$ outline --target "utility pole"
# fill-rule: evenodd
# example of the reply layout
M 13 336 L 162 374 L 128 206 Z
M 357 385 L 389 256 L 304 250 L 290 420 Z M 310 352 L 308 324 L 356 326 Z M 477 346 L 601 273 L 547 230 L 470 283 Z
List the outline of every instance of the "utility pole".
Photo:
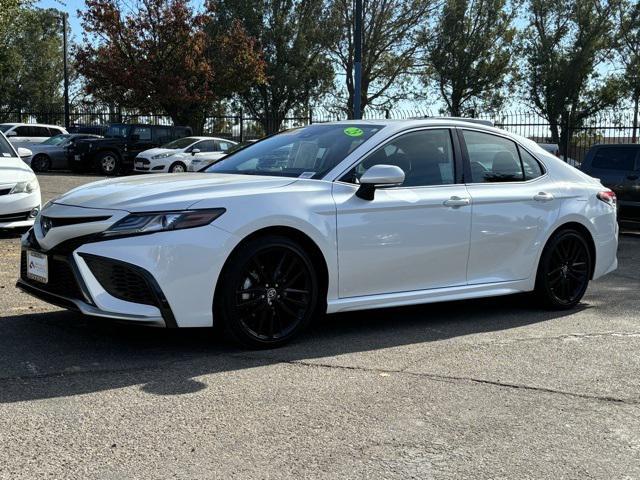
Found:
M 64 79 L 64 120 L 65 128 L 68 129 L 70 125 L 69 91 L 68 78 L 67 53 L 67 13 L 62 11 L 63 46 L 63 57 Z
M 361 119 L 361 99 L 362 77 L 362 0 L 355 0 L 354 34 L 354 88 L 353 111 L 353 115 L 354 119 Z

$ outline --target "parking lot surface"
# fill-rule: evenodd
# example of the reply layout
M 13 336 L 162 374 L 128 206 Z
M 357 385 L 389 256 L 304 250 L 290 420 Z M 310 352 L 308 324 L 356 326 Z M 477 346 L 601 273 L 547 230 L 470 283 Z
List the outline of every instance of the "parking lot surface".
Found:
M 240 351 L 206 330 L 168 330 L 134 327 L 88 318 L 50 306 L 15 289 L 19 260 L 19 235 L 0 232 L 0 478 L 101 478 L 108 479 L 141 478 L 363 478 L 408 479 L 561 478 L 640 479 L 640 233 L 630 230 L 620 236 L 619 270 L 591 284 L 582 304 L 571 312 L 551 312 L 538 309 L 526 295 L 328 316 L 294 344 L 274 351 Z M 97 176 L 40 175 L 44 201 Z

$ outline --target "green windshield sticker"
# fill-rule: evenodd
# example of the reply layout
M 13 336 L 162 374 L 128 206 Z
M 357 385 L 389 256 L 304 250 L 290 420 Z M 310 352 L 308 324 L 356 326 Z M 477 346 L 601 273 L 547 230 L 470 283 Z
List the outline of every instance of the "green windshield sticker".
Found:
M 359 128 L 355 127 L 349 127 L 344 129 L 344 133 L 349 136 L 354 137 L 359 137 L 363 135 L 363 130 Z

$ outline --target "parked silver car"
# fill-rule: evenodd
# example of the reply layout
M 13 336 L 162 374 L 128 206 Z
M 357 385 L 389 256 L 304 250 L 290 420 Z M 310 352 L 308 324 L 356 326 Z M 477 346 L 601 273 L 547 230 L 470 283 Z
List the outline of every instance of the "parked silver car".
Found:
M 31 148 L 33 154 L 29 160 L 27 160 L 33 170 L 37 172 L 45 172 L 52 169 L 65 169 L 69 168 L 67 158 L 69 148 L 73 145 L 76 140 L 84 139 L 101 138 L 100 136 L 89 134 L 60 134 L 52 137 L 39 144 L 32 145 Z

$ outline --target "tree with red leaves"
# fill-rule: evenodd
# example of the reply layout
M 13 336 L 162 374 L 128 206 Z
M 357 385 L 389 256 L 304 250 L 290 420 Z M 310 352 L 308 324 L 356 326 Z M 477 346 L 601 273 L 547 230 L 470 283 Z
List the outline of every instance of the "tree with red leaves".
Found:
M 204 26 L 208 20 L 205 15 L 196 14 L 187 0 L 141 0 L 132 7 L 130 3 L 119 0 L 86 0 L 87 10 L 79 13 L 84 31 L 84 44 L 75 50 L 76 69 L 84 78 L 87 92 L 99 101 L 137 108 L 143 106 L 150 111 L 159 109 L 170 115 L 175 124 L 190 125 L 197 131 L 201 130 L 204 118 L 214 102 L 238 93 L 264 81 L 264 64 L 253 40 L 237 22 L 213 38 L 205 33 Z

